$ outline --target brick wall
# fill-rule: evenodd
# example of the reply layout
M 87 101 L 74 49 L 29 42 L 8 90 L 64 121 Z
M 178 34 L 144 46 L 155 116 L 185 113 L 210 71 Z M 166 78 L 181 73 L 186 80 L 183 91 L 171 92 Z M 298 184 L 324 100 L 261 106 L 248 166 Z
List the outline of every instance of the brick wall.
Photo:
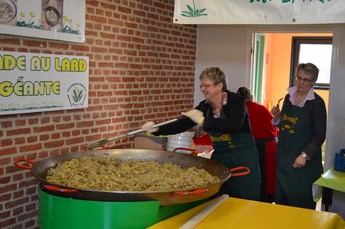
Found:
M 196 39 L 196 26 L 184 25 L 176 25 L 172 23 L 174 0 L 108 0 L 96 1 L 86 0 L 86 42 L 83 44 L 6 35 L 0 34 L 0 51 L 61 54 L 68 55 L 88 56 L 90 60 L 89 83 L 89 107 L 84 109 L 0 116 L 0 185 L 0 228 L 38 228 L 38 204 L 37 179 L 27 170 L 14 167 L 14 161 L 24 158 L 36 161 L 55 155 L 80 151 L 90 142 L 128 132 L 138 128 L 147 120 L 161 122 L 178 116 L 180 112 L 192 108 L 193 100 Z M 117 148 L 132 148 L 134 138 L 124 138 L 115 143 Z

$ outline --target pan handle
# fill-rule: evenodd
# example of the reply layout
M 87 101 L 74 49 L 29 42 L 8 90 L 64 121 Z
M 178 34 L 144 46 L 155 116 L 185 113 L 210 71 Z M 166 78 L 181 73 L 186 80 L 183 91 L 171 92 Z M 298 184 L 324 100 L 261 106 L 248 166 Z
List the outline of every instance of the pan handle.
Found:
M 43 184 L 42 188 L 48 191 L 62 192 L 67 193 L 78 193 L 79 191 L 74 189 L 70 189 L 64 188 L 58 186 L 52 185 L 46 185 L 48 184 L 44 185 Z
M 29 170 L 33 169 L 32 168 L 31 166 L 27 166 L 19 163 L 25 162 L 28 163 L 32 165 L 36 164 L 37 162 L 32 161 L 30 160 L 24 159 L 20 159 L 14 162 L 14 164 L 15 166 L 21 168 Z
M 88 146 L 84 146 L 82 149 L 82 151 L 89 151 Z M 107 149 L 106 145 L 103 145 L 98 148 L 101 148 L 103 150 Z
M 171 197 L 182 196 L 194 195 L 201 194 L 205 193 L 209 191 L 208 189 L 195 189 L 195 190 L 183 192 L 179 191 L 178 192 L 174 192 L 170 193 L 170 195 Z
M 248 167 L 244 166 L 241 166 L 237 167 L 230 169 L 231 176 L 234 177 L 244 176 L 250 174 L 250 169 Z M 244 172 L 239 172 L 239 171 L 243 171 Z

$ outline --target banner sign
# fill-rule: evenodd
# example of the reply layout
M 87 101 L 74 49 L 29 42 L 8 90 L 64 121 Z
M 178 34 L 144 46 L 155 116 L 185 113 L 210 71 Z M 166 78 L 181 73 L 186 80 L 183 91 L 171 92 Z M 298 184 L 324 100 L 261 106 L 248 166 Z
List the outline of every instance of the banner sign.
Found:
M 77 56 L 53 55 L 40 53 L 0 52 L 0 115 L 37 112 L 59 110 L 86 108 L 88 105 L 88 87 L 89 57 Z
M 175 0 L 174 19 L 174 23 L 183 24 L 318 24 L 341 23 L 345 23 L 345 4 L 344 0 Z
M 85 42 L 85 0 L 7 0 L 0 0 L 0 33 L 7 34 L 41 38 L 77 42 L 81 43 Z

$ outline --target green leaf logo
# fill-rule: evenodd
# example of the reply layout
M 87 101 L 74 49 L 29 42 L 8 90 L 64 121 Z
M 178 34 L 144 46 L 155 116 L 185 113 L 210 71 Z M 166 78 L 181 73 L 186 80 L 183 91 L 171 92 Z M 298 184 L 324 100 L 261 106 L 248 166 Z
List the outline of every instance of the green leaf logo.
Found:
M 78 102 L 82 99 L 83 95 L 83 90 L 82 90 L 77 87 L 74 89 L 73 88 L 73 93 L 72 97 L 74 101 L 74 102 Z
M 193 1 L 193 7 L 189 5 L 187 5 L 188 11 L 182 11 L 181 15 L 185 17 L 194 17 L 207 16 L 206 9 L 207 8 L 200 9 L 196 9 L 194 0 Z

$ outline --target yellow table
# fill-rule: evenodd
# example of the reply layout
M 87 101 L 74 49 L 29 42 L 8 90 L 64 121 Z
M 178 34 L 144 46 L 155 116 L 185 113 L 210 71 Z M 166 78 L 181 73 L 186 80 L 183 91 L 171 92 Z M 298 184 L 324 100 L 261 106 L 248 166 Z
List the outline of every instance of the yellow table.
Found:
M 283 229 L 287 228 L 292 229 L 345 229 L 345 222 L 338 214 L 313 210 L 292 207 L 247 200 L 230 197 L 227 199 L 194 228 L 199 229 L 219 229 L 223 228 L 248 229 Z M 200 212 L 215 200 L 212 200 L 182 213 L 151 226 L 149 229 L 174 229 L 179 228 Z

